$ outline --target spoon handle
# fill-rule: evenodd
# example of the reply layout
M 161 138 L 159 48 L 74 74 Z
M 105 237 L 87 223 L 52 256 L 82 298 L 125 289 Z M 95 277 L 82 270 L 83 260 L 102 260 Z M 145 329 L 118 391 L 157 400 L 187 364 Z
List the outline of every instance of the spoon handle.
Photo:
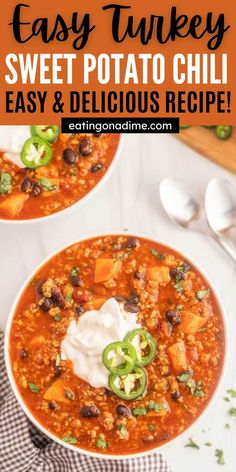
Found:
M 232 240 L 229 239 L 225 237 L 218 237 L 217 240 L 221 246 L 231 257 L 234 261 L 235 263 L 236 261 L 236 247 L 232 241 Z

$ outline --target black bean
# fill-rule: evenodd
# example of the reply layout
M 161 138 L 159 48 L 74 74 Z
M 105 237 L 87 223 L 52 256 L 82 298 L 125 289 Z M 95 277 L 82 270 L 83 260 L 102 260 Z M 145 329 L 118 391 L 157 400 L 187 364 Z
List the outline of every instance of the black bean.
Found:
M 79 144 L 79 151 L 82 156 L 86 157 L 91 154 L 91 153 L 93 150 L 93 144 L 90 140 L 84 139 Z
M 186 273 L 187 272 L 191 269 L 190 265 L 189 264 L 184 262 L 181 266 L 183 271 Z
M 93 136 L 97 138 L 100 138 L 102 135 L 102 133 L 94 133 Z
M 21 184 L 21 191 L 23 192 L 30 193 L 32 189 L 33 185 L 33 184 L 32 180 L 28 177 L 25 177 Z
M 170 276 L 178 281 L 186 279 L 185 278 L 185 274 L 182 272 L 176 269 L 171 269 L 170 272 Z
M 19 352 L 19 357 L 22 359 L 24 359 L 28 357 L 28 353 L 25 349 L 21 349 Z
M 130 304 L 126 303 L 124 306 L 125 310 L 130 313 L 139 313 L 140 311 L 140 307 L 139 309 L 138 305 L 134 304 Z
M 82 282 L 79 276 L 75 275 L 70 275 L 70 280 L 71 284 L 75 287 L 80 287 L 82 284 Z
M 131 249 L 132 249 L 136 248 L 140 246 L 140 242 L 137 238 L 132 237 L 128 238 L 128 239 L 126 243 L 126 248 Z
M 178 390 L 171 393 L 171 398 L 174 400 L 178 400 L 179 399 L 181 395 L 179 391 Z
M 193 371 L 190 367 L 188 368 L 184 371 L 181 371 L 181 374 L 177 377 L 180 377 L 184 374 L 188 374 L 189 378 L 192 378 L 193 376 Z
M 53 401 L 49 401 L 48 406 L 50 410 L 55 410 L 57 407 L 57 403 L 56 402 L 52 400 Z
M 100 410 L 94 405 L 84 405 L 80 410 L 80 416 L 86 418 L 98 417 L 100 414 Z
M 65 148 L 63 152 L 63 158 L 66 164 L 70 165 L 74 165 L 77 162 L 78 158 L 78 157 L 76 153 L 73 149 L 69 148 Z
M 163 434 L 160 438 L 161 441 L 167 440 L 169 438 L 169 434 L 165 433 L 166 434 Z
M 118 303 L 121 303 L 125 301 L 125 297 L 117 295 L 117 296 L 114 297 L 115 299 Z
M 103 164 L 102 163 L 98 163 L 93 165 L 92 165 L 90 170 L 91 170 L 92 173 L 95 173 L 103 168 Z
M 59 377 L 61 376 L 63 371 L 62 372 L 62 367 L 60 366 L 54 366 L 54 376 L 58 378 Z
M 38 183 L 34 182 L 32 188 L 31 195 L 34 197 L 36 197 L 41 194 L 41 187 Z
M 142 272 L 136 271 L 135 273 L 134 271 L 133 277 L 139 280 L 143 280 L 144 278 L 144 274 Z
M 182 319 L 181 312 L 177 310 L 168 310 L 165 314 L 165 318 L 173 325 L 179 325 L 181 323 Z
M 54 304 L 61 308 L 64 308 L 66 303 L 65 300 L 65 299 L 59 288 L 53 288 L 51 293 L 51 297 Z
M 39 305 L 41 309 L 45 312 L 48 312 L 52 307 L 53 303 L 51 299 L 46 297 L 45 296 L 42 300 L 41 298 Z
M 85 308 L 82 306 L 78 306 L 76 309 L 76 314 L 80 315 L 84 313 L 85 312 Z
M 42 296 L 43 294 L 42 290 L 43 284 L 47 281 L 44 279 L 42 280 L 38 283 L 36 287 L 36 291 L 39 296 Z
M 116 406 L 116 412 L 118 416 L 127 417 L 128 417 L 132 416 L 131 411 L 126 405 L 120 404 Z
M 136 293 L 132 293 L 134 294 L 131 294 L 131 296 L 127 298 L 126 302 L 130 304 L 138 304 L 139 302 L 139 297 Z

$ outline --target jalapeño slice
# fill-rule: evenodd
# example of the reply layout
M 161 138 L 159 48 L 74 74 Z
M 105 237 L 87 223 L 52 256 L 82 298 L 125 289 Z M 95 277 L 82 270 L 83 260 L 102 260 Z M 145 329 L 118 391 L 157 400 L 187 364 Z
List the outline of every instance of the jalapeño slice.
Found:
M 130 344 L 126 342 L 113 342 L 106 347 L 103 352 L 102 356 L 103 362 L 106 367 L 112 374 L 123 375 L 128 374 L 134 367 L 137 361 L 136 352 L 134 347 Z
M 120 398 L 126 400 L 132 400 L 136 399 L 140 397 L 145 393 L 147 385 L 147 375 L 145 370 L 141 367 L 135 367 L 131 372 L 125 375 L 110 374 L 108 382 L 111 390 Z
M 21 159 L 23 163 L 27 168 L 34 169 L 47 165 L 51 161 L 52 157 L 52 148 L 49 143 L 38 136 L 33 136 L 26 141 L 21 152 Z
M 38 136 L 43 139 L 50 143 L 52 143 L 56 141 L 57 140 L 60 133 L 59 127 L 55 125 L 34 125 L 32 126 L 31 127 L 31 135 L 34 136 Z
M 135 346 L 137 359 L 137 365 L 141 366 L 145 366 L 151 363 L 155 356 L 156 355 L 157 345 L 155 340 L 151 334 L 142 329 L 137 329 L 127 334 L 124 340 L 134 346 Z

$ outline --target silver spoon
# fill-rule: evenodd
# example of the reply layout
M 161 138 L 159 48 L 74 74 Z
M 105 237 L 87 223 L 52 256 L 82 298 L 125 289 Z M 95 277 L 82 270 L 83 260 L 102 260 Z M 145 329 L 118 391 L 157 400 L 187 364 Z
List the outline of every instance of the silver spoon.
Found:
M 236 252 L 231 251 L 231 246 L 229 249 L 230 244 L 227 242 L 225 243 L 224 237 L 220 236 L 214 232 L 207 222 L 204 212 L 204 204 L 199 195 L 193 193 L 192 189 L 187 184 L 181 180 L 176 178 L 166 178 L 161 182 L 159 192 L 160 190 L 160 198 L 163 206 L 168 216 L 178 225 L 186 229 L 187 228 L 201 233 L 210 235 L 215 240 L 229 253 L 232 258 L 236 261 Z
M 211 180 L 207 188 L 205 196 L 205 209 L 208 223 L 213 232 L 220 238 L 220 242 L 236 261 L 236 247 L 232 239 L 232 230 L 236 228 L 236 192 L 234 187 L 230 182 L 225 179 L 216 178 Z

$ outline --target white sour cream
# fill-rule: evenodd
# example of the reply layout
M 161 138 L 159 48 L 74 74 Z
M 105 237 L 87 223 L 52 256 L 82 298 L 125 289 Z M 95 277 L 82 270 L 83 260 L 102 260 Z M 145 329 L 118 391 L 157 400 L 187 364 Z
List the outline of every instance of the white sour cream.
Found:
M 4 154 L 7 159 L 11 161 L 16 165 L 21 168 L 25 167 L 21 160 L 20 155 L 21 151 L 26 140 L 30 138 L 31 136 L 30 130 L 30 126 L 0 126 L 0 149 Z
M 68 327 L 66 335 L 61 344 L 61 355 L 62 359 L 69 359 L 73 364 L 73 369 L 75 374 L 95 388 L 108 387 L 108 379 L 109 373 L 103 364 L 102 359 L 102 354 L 105 347 L 110 343 L 123 340 L 127 333 L 135 329 L 140 328 L 140 324 L 137 323 L 137 315 L 125 311 L 113 297 L 105 302 L 99 311 L 95 310 L 88 311 L 82 315 L 78 321 L 72 320 Z

